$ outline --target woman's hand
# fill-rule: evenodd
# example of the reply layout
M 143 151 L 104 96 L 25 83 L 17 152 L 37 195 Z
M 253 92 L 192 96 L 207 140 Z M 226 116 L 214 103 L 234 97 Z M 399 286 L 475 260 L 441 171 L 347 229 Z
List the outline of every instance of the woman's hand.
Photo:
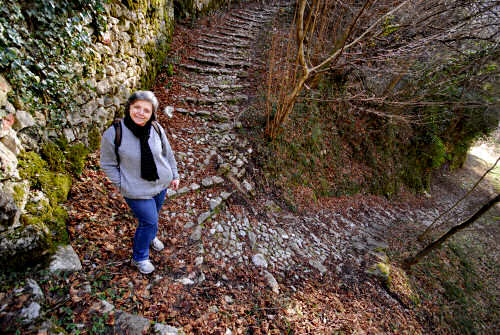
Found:
M 180 183 L 179 179 L 175 179 L 173 180 L 172 180 L 170 184 L 170 188 L 174 189 L 172 190 L 177 190 L 179 186 L 179 181 Z

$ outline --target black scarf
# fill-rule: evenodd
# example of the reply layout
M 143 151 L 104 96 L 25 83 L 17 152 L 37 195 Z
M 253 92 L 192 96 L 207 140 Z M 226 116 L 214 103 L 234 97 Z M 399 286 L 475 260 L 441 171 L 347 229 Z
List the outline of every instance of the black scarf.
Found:
M 154 117 L 153 114 L 144 126 L 140 126 L 135 123 L 127 112 L 123 122 L 140 141 L 141 155 L 141 177 L 146 180 L 151 181 L 155 181 L 159 178 L 156 165 L 154 160 L 153 155 L 149 146 L 148 140 L 150 136 L 151 128 Z

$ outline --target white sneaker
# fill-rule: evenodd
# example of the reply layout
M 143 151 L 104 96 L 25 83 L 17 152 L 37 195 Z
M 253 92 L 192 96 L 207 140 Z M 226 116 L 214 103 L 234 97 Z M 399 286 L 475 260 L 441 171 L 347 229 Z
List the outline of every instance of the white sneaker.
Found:
M 132 259 L 132 264 L 136 266 L 140 272 L 144 274 L 148 274 L 154 271 L 155 269 L 155 268 L 151 262 L 150 263 L 149 259 L 141 261 L 138 261 L 138 262 Z
M 156 251 L 160 251 L 164 249 L 164 244 L 156 237 L 152 240 L 151 245 L 151 247 Z

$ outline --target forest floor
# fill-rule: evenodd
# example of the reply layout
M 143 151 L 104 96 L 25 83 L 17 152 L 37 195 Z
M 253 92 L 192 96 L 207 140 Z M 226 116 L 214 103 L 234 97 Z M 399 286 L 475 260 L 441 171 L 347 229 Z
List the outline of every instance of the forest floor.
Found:
M 71 334 L 115 334 L 117 310 L 139 315 L 155 323 L 170 325 L 189 334 L 495 334 L 500 327 L 499 294 L 500 208 L 496 207 L 472 228 L 458 234 L 407 273 L 398 268 L 399 261 L 424 246 L 416 241 L 417 234 L 437 216 L 467 192 L 499 155 L 498 138 L 480 144 L 472 149 L 464 167 L 453 172 L 443 171 L 436 173 L 428 196 L 402 192 L 397 199 L 361 194 L 350 196 L 322 198 L 298 203 L 295 211 L 290 211 L 277 191 L 268 185 L 257 164 L 258 141 L 246 127 L 257 127 L 253 124 L 241 124 L 228 132 L 225 125 L 229 122 L 205 116 L 219 112 L 229 114 L 230 123 L 237 124 L 243 111 L 258 109 L 258 83 L 262 81 L 265 62 L 257 60 L 240 81 L 220 73 L 210 78 L 184 72 L 180 65 L 198 52 L 194 47 L 202 36 L 232 15 L 233 26 L 238 26 L 244 9 L 236 9 L 197 21 L 177 25 L 169 57 L 174 71 L 167 64 L 153 89 L 160 100 L 160 110 L 174 105 L 173 116 L 159 115 L 160 122 L 168 130 L 170 142 L 178 159 L 183 191 L 167 199 L 160 214 L 159 235 L 167 246 L 162 252 L 150 254 L 157 271 L 150 275 L 142 275 L 129 263 L 136 221 L 117 189 L 106 179 L 98 164 L 98 152 L 92 153 L 82 175 L 75 180 L 66 206 L 70 215 L 68 225 L 72 245 L 82 262 L 83 271 L 56 276 L 39 269 L 11 274 L 2 285 L 2 292 L 11 292 L 31 277 L 39 283 L 46 298 L 45 317 Z M 431 237 L 436 237 L 450 226 L 465 219 L 500 188 L 500 170 L 498 166 Z M 242 88 L 250 99 L 235 103 L 217 103 L 213 108 L 194 106 L 189 102 L 194 93 L 198 102 L 205 98 L 201 93 L 222 82 Z M 239 145 L 229 146 L 228 160 L 245 162 L 246 171 L 236 164 L 235 177 L 220 172 L 225 163 L 224 148 L 215 144 L 229 138 Z M 11 324 L 6 332 L 38 334 L 36 330 Z M 256 21 L 268 8 L 249 11 Z M 215 175 L 220 175 L 223 181 L 218 185 Z M 222 194 L 230 194 L 221 204 Z M 191 84 L 201 84 L 195 91 Z

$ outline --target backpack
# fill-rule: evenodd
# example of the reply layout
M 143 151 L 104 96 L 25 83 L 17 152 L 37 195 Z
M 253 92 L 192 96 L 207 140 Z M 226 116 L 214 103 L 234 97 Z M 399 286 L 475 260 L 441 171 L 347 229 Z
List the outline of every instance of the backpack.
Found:
M 121 119 L 115 119 L 112 124 L 115 130 L 115 142 L 114 140 L 115 148 L 115 153 L 117 160 L 118 165 L 120 165 L 120 158 L 118 153 L 118 149 L 121 144 L 122 138 L 122 132 Z M 162 140 L 160 128 L 162 126 L 156 121 L 152 121 L 152 125 L 155 130 L 160 137 L 162 146 L 162 152 L 164 149 L 164 141 Z

